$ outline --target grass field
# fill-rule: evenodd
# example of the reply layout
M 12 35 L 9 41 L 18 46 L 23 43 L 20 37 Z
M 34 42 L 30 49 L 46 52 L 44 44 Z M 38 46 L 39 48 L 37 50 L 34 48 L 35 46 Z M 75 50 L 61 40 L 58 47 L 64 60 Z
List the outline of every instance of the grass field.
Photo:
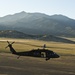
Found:
M 17 39 L 0 38 L 0 75 L 75 75 L 75 45 L 73 44 L 64 43 L 56 42 L 51 42 L 43 41 L 33 40 Z M 50 61 L 45 61 L 45 59 L 41 58 L 25 57 L 21 57 L 18 59 L 17 60 L 17 56 L 10 53 L 9 48 L 5 49 L 6 46 L 8 45 L 6 41 L 7 41 L 7 40 L 11 42 L 15 41 L 15 43 L 13 45 L 14 49 L 18 52 L 21 51 L 25 51 L 33 49 L 42 48 L 40 47 L 36 47 L 31 45 L 44 46 L 42 45 L 45 44 L 46 44 L 48 48 L 49 49 L 55 52 L 60 55 L 60 58 L 54 59 L 48 60 Z M 30 44 L 30 45 L 26 45 L 26 44 Z M 75 40 L 74 37 L 73 40 Z M 22 43 L 24 44 L 21 44 Z

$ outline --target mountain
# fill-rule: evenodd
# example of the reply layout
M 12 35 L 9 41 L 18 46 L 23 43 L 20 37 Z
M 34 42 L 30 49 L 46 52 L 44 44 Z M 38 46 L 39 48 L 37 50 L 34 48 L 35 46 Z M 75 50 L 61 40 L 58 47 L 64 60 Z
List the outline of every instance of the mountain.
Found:
M 11 15 L 3 16 L 5 17 L 0 17 L 0 30 L 13 30 L 20 31 L 24 33 L 31 34 L 37 34 L 40 35 L 38 34 L 46 35 L 44 34 L 48 35 L 61 36 L 71 37 L 75 37 L 75 20 L 73 19 L 71 19 L 63 15 L 51 15 L 51 16 L 41 13 L 29 13 L 22 11 L 22 12 Z

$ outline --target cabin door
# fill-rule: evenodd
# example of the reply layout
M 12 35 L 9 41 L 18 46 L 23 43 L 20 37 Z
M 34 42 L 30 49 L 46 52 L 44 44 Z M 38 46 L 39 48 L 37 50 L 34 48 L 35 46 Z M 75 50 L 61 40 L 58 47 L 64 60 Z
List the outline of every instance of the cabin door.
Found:
M 41 52 L 41 57 L 45 58 L 46 57 L 46 53 L 45 52 Z

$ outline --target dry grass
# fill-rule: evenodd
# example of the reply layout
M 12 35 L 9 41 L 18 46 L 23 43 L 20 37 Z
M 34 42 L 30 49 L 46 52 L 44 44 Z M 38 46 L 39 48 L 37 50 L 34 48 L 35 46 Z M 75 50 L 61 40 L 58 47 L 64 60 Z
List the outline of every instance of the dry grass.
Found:
M 3 39 L 4 38 L 0 39 L 0 40 L 2 40 L 2 42 L 0 42 L 0 51 L 3 51 L 4 52 L 5 51 L 5 52 L 9 52 L 9 49 L 5 49 L 6 46 L 8 45 L 7 42 L 6 42 L 7 40 L 11 42 L 15 41 L 15 43 L 13 44 L 13 46 L 15 48 L 16 51 L 27 51 L 27 50 L 31 50 L 31 49 L 37 49 L 37 48 L 41 48 L 41 47 L 30 46 L 31 45 L 43 46 L 43 44 L 46 44 L 48 48 L 46 48 L 54 51 L 60 54 L 64 54 L 64 55 L 75 55 L 75 44 L 68 44 L 68 43 L 59 43 L 59 42 L 47 42 L 47 41 L 38 41 L 38 40 L 25 40 L 25 39 L 6 39 L 5 38 Z M 30 44 L 30 45 L 26 45 L 26 44 Z M 20 44 L 20 43 L 23 43 L 23 44 Z M 19 43 L 16 43 L 19 42 Z M 3 42 L 3 41 L 5 41 Z M 25 43 L 27 43 L 25 44 Z
M 49 42 L 41 41 L 33 40 L 17 39 L 9 39 L 1 38 L 0 40 L 3 40 L 0 43 L 0 53 L 1 51 L 0 56 L 0 75 L 75 75 L 75 45 L 73 44 L 62 43 L 54 42 Z M 8 47 L 6 50 L 5 47 L 7 46 L 7 42 L 6 42 L 7 40 L 13 42 L 11 41 L 15 41 L 14 45 L 13 43 L 13 47 L 14 47 L 16 51 L 23 51 L 30 50 L 34 48 L 35 49 L 39 48 L 40 47 L 36 47 L 23 44 L 17 43 L 18 42 L 30 44 L 34 45 L 43 46 L 43 44 L 45 44 L 49 47 L 48 49 L 52 50 L 61 56 L 59 57 L 61 58 L 56 59 L 52 59 L 48 61 L 45 61 L 45 59 L 38 58 L 28 57 L 20 57 L 18 60 L 16 55 L 12 55 L 11 53 L 6 53 L 9 52 L 10 52 Z

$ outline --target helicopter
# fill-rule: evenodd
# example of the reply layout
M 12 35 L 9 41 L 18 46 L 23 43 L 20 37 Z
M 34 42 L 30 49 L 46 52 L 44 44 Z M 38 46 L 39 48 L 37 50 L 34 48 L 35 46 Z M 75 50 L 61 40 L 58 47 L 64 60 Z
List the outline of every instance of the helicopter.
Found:
M 16 43 L 15 42 L 9 43 L 11 42 L 7 41 L 8 45 L 7 47 L 6 45 L 6 49 L 8 46 L 9 48 L 12 54 L 18 55 L 17 59 L 18 58 L 21 56 L 27 56 L 34 57 L 45 58 L 46 61 L 50 59 L 51 58 L 59 58 L 60 56 L 54 52 L 50 50 L 46 49 L 45 50 L 46 46 L 44 43 L 43 49 L 38 49 L 40 48 L 36 49 L 33 49 L 29 51 L 21 52 L 16 52 L 14 48 L 13 49 L 12 44 Z

